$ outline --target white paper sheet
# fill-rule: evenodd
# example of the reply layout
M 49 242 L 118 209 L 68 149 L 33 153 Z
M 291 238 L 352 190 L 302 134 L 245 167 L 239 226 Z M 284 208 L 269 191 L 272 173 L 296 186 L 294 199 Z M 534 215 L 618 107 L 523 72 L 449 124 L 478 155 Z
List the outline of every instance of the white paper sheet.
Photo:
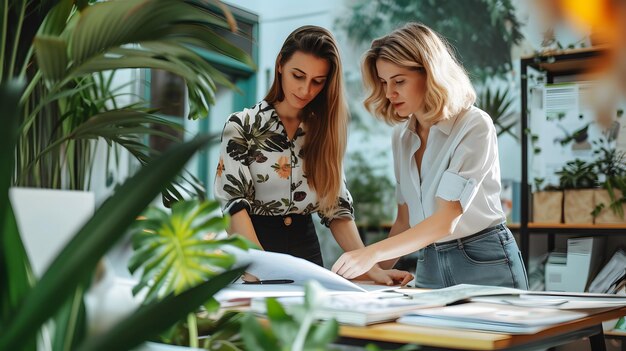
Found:
M 316 281 L 328 290 L 337 291 L 356 292 L 379 291 L 387 289 L 393 289 L 393 287 L 378 285 L 358 285 L 324 268 L 306 260 L 285 254 L 252 249 L 247 251 L 235 249 L 229 251 L 237 257 L 237 261 L 239 265 L 248 264 L 251 266 L 247 268 L 247 272 L 257 277 L 261 280 L 289 279 L 294 281 L 293 285 L 303 286 L 309 281 Z M 267 288 L 271 285 L 261 285 L 261 290 L 273 289 L 276 290 L 277 286 Z
M 397 322 L 401 323 L 431 326 L 432 325 L 439 325 L 457 328 L 503 332 L 511 332 L 530 333 L 534 332 L 533 328 L 551 326 L 585 317 L 587 313 L 541 308 L 537 308 L 475 302 L 457 305 L 418 310 L 406 314 Z M 419 324 L 424 322 L 428 324 Z

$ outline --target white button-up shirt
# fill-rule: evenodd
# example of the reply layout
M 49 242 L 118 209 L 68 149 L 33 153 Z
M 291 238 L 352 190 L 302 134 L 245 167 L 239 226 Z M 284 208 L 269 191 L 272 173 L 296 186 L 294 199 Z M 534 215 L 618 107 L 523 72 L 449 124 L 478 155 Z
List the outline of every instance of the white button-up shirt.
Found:
M 419 174 L 414 155 L 421 146 L 421 140 L 417 133 L 417 119 L 412 118 L 394 127 L 392 144 L 396 182 L 396 195 L 398 203 L 408 205 L 410 227 L 414 226 L 436 212 L 436 197 L 449 201 L 460 201 L 463 212 L 453 233 L 439 240 L 439 242 L 453 240 L 467 236 L 506 221 L 500 202 L 500 171 L 498 158 L 497 135 L 491 118 L 482 110 L 473 107 L 455 117 L 438 122 L 430 128 Z

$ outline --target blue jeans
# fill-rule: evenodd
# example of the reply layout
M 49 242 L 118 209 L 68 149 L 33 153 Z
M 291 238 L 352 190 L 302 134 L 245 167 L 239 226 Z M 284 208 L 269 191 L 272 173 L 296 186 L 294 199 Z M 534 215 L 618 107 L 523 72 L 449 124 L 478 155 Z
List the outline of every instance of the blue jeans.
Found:
M 500 286 L 524 289 L 528 289 L 528 278 L 519 249 L 511 232 L 503 223 L 463 238 L 441 243 L 434 243 L 418 251 L 417 256 L 416 276 L 415 285 L 421 288 L 441 288 L 459 284 L 467 284 Z

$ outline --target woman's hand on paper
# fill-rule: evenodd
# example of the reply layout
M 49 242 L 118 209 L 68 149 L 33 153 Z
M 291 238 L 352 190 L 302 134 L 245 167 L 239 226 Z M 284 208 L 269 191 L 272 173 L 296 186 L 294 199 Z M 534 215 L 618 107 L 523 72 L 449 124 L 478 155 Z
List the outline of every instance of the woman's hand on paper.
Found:
M 375 265 L 367 272 L 367 276 L 377 284 L 390 285 L 399 285 L 403 286 L 410 282 L 414 278 L 412 274 L 408 272 L 395 269 L 384 270 L 377 265 Z
M 331 271 L 348 279 L 353 279 L 367 272 L 378 262 L 376 258 L 375 252 L 370 252 L 370 247 L 363 248 L 347 252 L 341 255 L 332 267 Z
M 242 280 L 246 282 L 256 282 L 260 280 L 259 278 L 247 272 L 244 272 L 244 273 L 241 277 Z

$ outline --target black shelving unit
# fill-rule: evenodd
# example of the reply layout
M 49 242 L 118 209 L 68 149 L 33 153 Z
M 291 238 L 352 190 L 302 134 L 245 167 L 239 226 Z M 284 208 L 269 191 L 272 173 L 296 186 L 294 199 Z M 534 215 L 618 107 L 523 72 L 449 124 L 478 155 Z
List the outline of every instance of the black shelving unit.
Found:
M 522 154 L 521 163 L 521 207 L 519 228 L 512 228 L 519 230 L 520 238 L 520 248 L 524 262 L 528 268 L 530 241 L 530 235 L 534 233 L 548 233 L 548 250 L 554 250 L 554 236 L 561 233 L 574 234 L 594 233 L 603 235 L 614 234 L 626 234 L 626 225 L 571 225 L 567 224 L 555 225 L 545 225 L 529 223 L 531 189 L 528 180 L 528 136 L 526 132 L 528 128 L 528 71 L 530 67 L 546 74 L 547 83 L 553 83 L 555 77 L 577 75 L 588 71 L 590 67 L 594 67 L 602 58 L 602 54 L 606 52 L 607 47 L 592 47 L 590 48 L 567 50 L 521 58 L 520 62 L 521 93 L 521 128 L 522 132 L 521 145 Z

